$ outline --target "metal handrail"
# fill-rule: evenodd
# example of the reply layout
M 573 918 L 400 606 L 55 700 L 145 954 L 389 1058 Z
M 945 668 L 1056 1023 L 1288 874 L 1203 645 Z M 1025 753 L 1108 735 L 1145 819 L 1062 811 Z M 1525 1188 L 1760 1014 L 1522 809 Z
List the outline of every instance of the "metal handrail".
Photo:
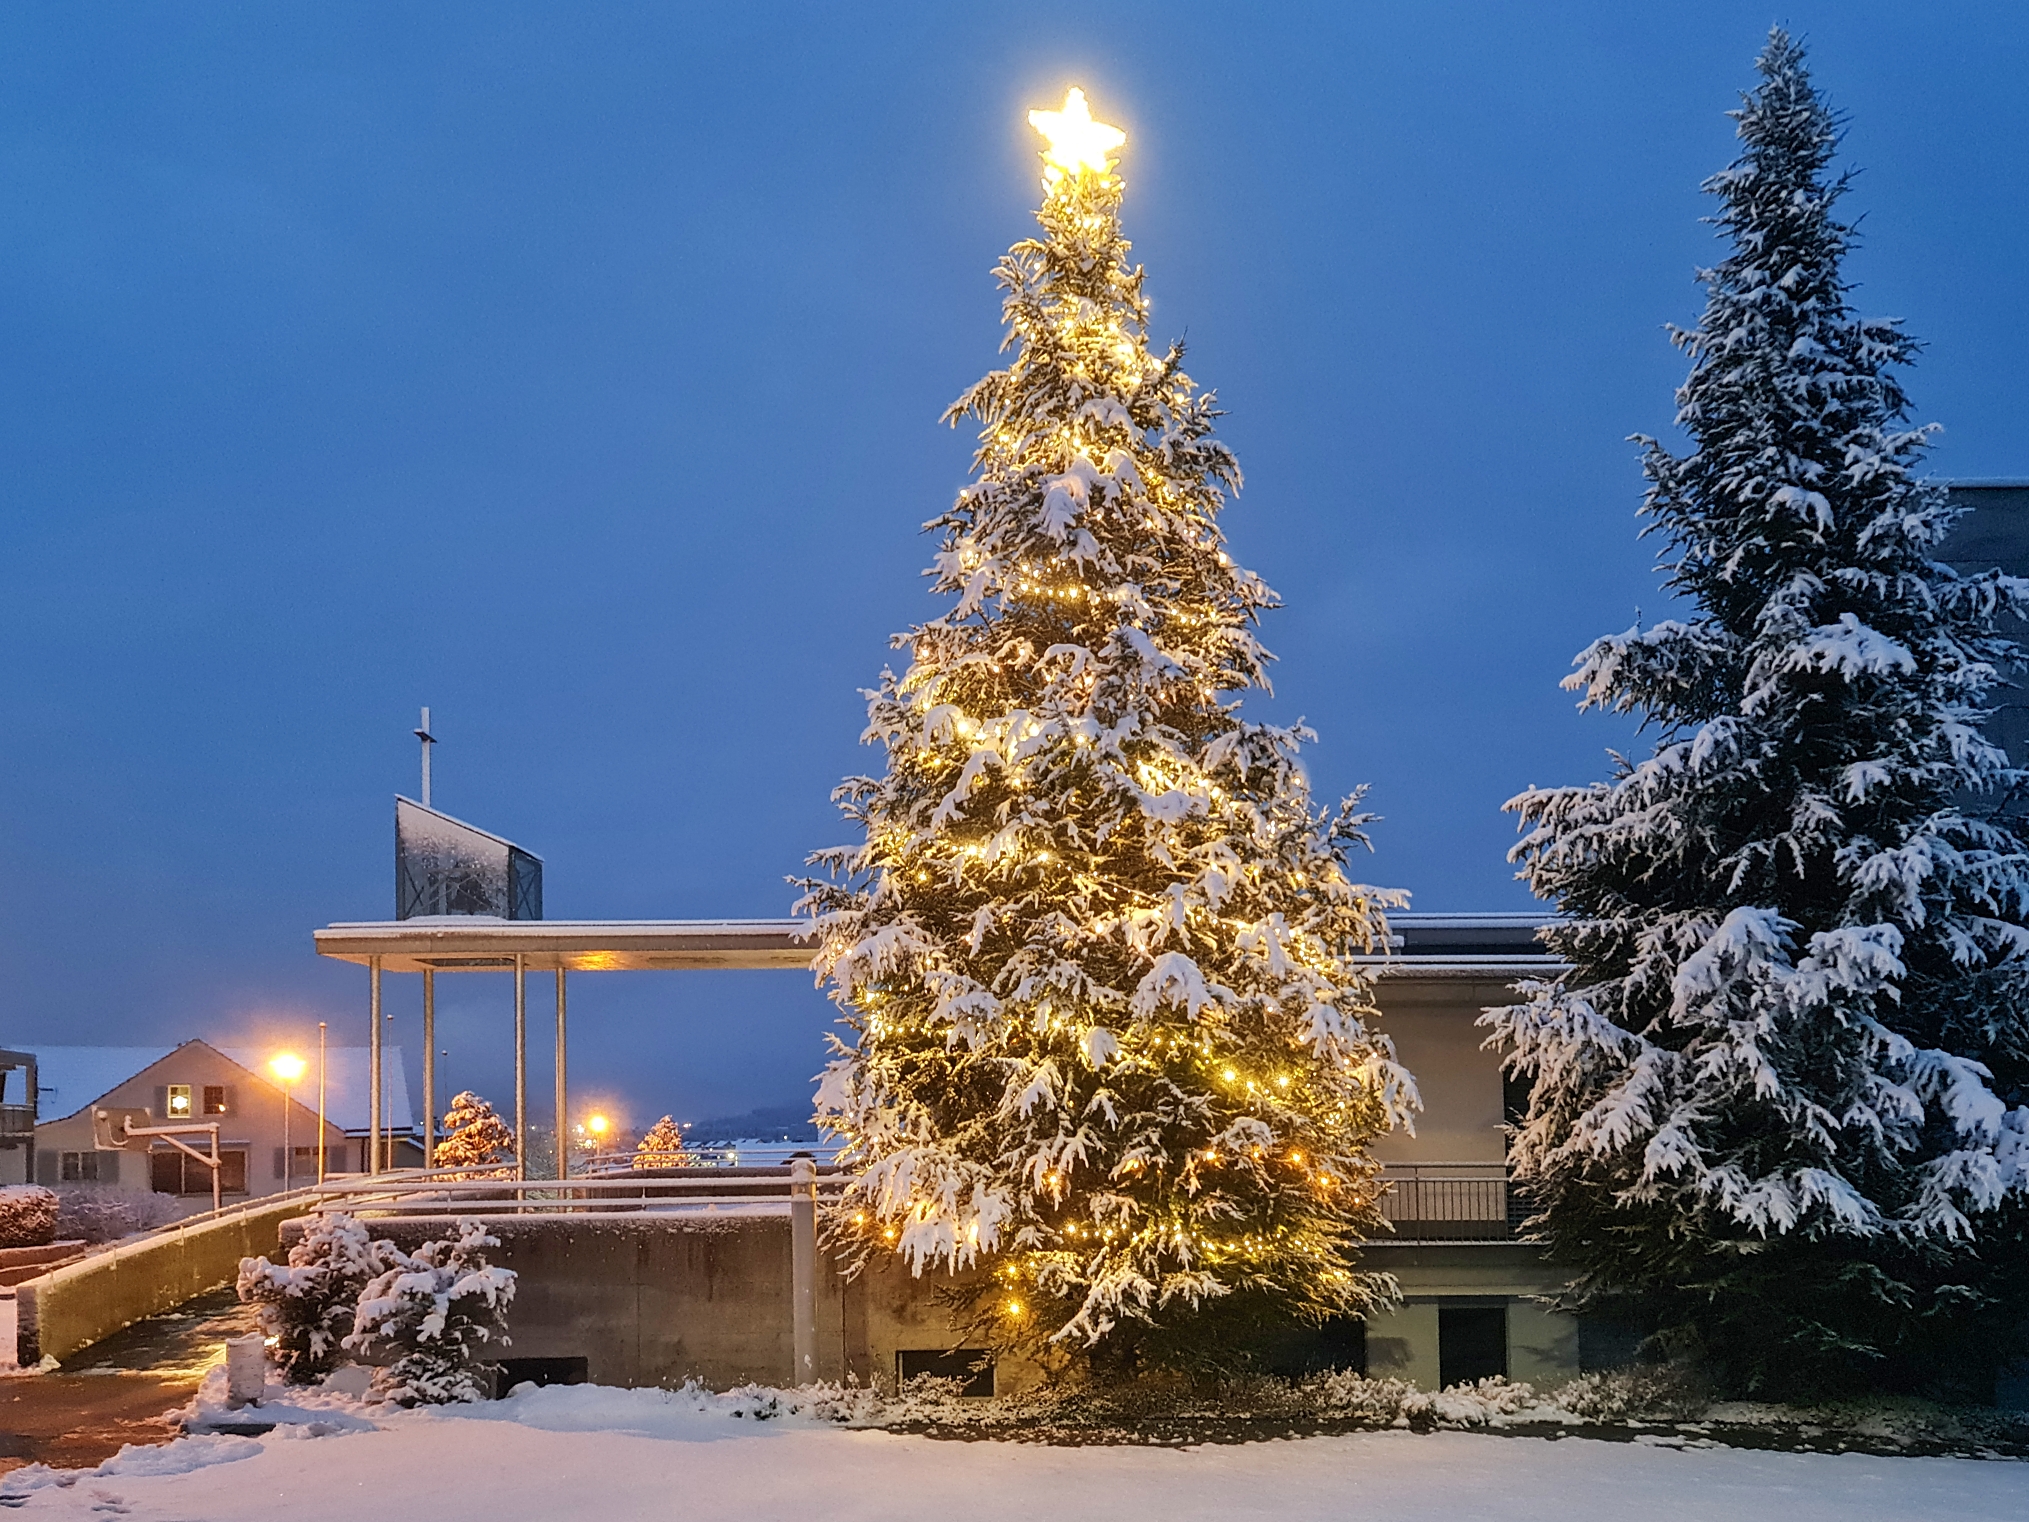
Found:
M 473 1169 L 413 1170 L 377 1176 L 372 1184 L 327 1184 L 312 1191 L 307 1206 L 314 1211 L 358 1210 L 376 1217 L 442 1217 L 468 1214 L 486 1218 L 529 1216 L 691 1213 L 723 1205 L 787 1205 L 792 1197 L 792 1169 L 783 1167 L 646 1170 L 610 1176 L 551 1180 L 471 1177 Z M 836 1170 L 815 1182 L 818 1193 L 832 1196 L 843 1189 L 845 1180 Z
M 1398 1239 L 1506 1239 L 1512 1234 L 1511 1194 L 1505 1162 L 1424 1162 L 1386 1165 L 1382 1171 L 1383 1191 L 1378 1203 L 1382 1216 L 1390 1222 Z

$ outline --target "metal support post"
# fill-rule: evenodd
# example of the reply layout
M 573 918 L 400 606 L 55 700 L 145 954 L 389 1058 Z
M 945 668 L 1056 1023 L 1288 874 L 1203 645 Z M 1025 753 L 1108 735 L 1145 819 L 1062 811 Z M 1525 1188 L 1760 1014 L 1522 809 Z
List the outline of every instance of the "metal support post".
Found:
M 381 1171 L 382 1089 L 382 958 L 375 956 L 370 959 L 370 1032 L 369 1059 L 370 1074 L 369 1135 L 367 1153 L 367 1173 L 376 1175 Z
M 790 1159 L 790 1215 L 792 1250 L 793 1385 L 802 1386 L 815 1382 L 816 1180 L 816 1164 L 809 1154 L 797 1154 Z
M 528 1129 L 526 998 L 526 956 L 516 952 L 514 960 L 515 1084 L 516 1179 L 527 1180 Z
M 568 1106 L 566 1013 L 566 969 L 560 964 L 556 970 L 555 1086 L 556 1164 L 556 1179 L 568 1179 L 568 1135 L 567 1128 Z
M 325 1182 L 327 1167 L 326 1138 L 328 1086 L 328 1039 L 327 1022 L 319 1021 L 318 1129 L 317 1134 L 317 1182 L 321 1185 Z
M 426 968 L 422 973 L 422 1022 L 423 1056 L 422 1061 L 423 1101 L 423 1168 L 433 1168 L 436 1125 L 436 1094 L 434 1014 L 434 970 Z

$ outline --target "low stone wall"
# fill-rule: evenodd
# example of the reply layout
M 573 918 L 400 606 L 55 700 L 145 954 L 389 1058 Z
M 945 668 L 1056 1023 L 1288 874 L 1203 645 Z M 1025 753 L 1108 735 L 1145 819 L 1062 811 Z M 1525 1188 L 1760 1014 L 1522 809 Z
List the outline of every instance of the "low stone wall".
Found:
M 18 1314 L 17 1355 L 25 1367 L 48 1355 L 61 1360 L 147 1316 L 157 1314 L 234 1280 L 241 1257 L 276 1253 L 280 1223 L 303 1210 L 300 1197 L 268 1205 L 251 1204 L 222 1219 L 168 1229 L 137 1242 L 114 1247 L 20 1284 L 16 1290 Z
M 517 1272 L 517 1293 L 509 1318 L 511 1359 L 582 1359 L 592 1382 L 623 1386 L 672 1386 L 691 1378 L 718 1389 L 748 1382 L 792 1383 L 791 1239 L 786 1213 L 694 1216 L 484 1218 L 501 1245 L 488 1258 Z M 903 1351 L 945 1352 L 959 1342 L 935 1290 L 959 1281 L 942 1276 L 920 1280 L 891 1265 L 847 1281 L 821 1252 L 816 1314 L 816 1378 L 892 1387 Z M 369 1218 L 370 1231 L 407 1248 L 454 1231 L 452 1219 Z M 1035 1370 L 1003 1360 L 996 1373 L 1003 1394 L 1033 1381 Z M 291 1241 L 299 1228 L 292 1222 L 283 1235 Z

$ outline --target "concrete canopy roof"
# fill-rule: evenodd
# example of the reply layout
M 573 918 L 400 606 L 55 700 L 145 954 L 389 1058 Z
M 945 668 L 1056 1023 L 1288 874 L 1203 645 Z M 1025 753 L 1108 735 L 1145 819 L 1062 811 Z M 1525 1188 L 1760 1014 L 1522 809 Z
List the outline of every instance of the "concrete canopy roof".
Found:
M 528 970 L 613 971 L 716 969 L 809 969 L 817 948 L 808 921 L 780 920 L 606 921 L 516 920 L 459 915 L 380 922 L 337 923 L 314 932 L 318 954 L 363 965 L 378 956 L 385 972 L 511 970 L 518 954 Z
M 483 916 L 442 916 L 383 922 L 337 923 L 314 932 L 318 954 L 363 965 L 378 955 L 386 972 L 506 970 L 520 954 L 527 970 L 614 971 L 713 969 L 808 969 L 817 948 L 809 923 L 795 920 L 513 921 Z M 1453 915 L 1391 914 L 1398 944 L 1391 955 L 1359 959 L 1377 975 L 1388 978 L 1540 976 L 1561 968 L 1534 939 L 1544 916 L 1504 914 Z

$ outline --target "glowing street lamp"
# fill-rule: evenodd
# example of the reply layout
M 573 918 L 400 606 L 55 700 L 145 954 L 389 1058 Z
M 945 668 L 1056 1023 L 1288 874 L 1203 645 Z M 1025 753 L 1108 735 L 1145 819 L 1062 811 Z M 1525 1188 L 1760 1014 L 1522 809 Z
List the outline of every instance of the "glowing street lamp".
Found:
M 289 1053 L 282 1053 L 270 1060 L 269 1069 L 281 1083 L 283 1088 L 284 1180 L 284 1193 L 292 1187 L 293 1169 L 293 1149 L 290 1135 L 291 1107 L 290 1087 L 303 1076 L 307 1066 L 303 1059 Z

